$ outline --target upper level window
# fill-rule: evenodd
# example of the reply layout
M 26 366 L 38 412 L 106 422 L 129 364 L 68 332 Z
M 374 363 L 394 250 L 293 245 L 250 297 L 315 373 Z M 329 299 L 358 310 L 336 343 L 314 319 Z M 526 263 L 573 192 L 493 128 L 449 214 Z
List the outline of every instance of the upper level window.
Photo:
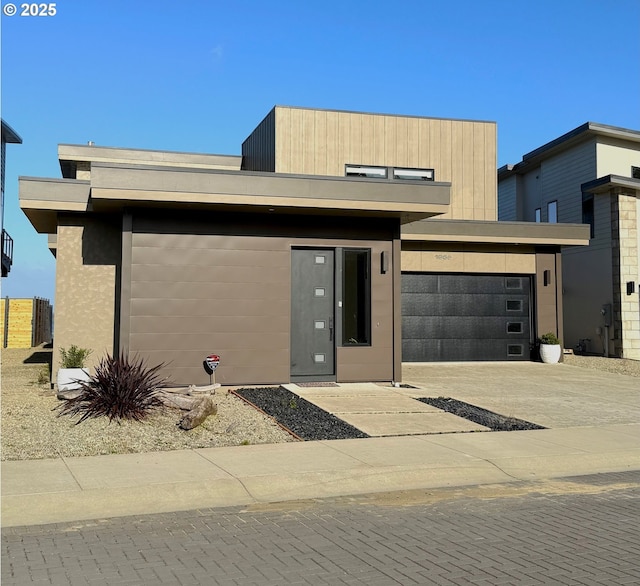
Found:
M 381 179 L 424 181 L 435 181 L 435 173 L 434 169 L 407 168 L 366 165 L 353 165 L 349 164 L 345 166 L 345 175 L 348 177 L 363 177 Z
M 434 181 L 434 169 L 423 169 L 401 168 L 393 168 L 393 179 L 408 180 Z
M 540 223 L 541 221 L 541 208 L 536 208 L 535 213 L 535 222 Z
M 345 172 L 347 177 L 365 177 L 386 179 L 388 175 L 387 174 L 387 167 L 353 165 L 346 165 Z
M 640 167 L 632 166 L 631 169 L 631 174 L 632 178 L 636 179 L 640 179 Z
M 553 201 L 548 203 L 547 207 L 548 219 L 547 221 L 550 223 L 556 223 L 558 222 L 557 213 L 557 201 Z

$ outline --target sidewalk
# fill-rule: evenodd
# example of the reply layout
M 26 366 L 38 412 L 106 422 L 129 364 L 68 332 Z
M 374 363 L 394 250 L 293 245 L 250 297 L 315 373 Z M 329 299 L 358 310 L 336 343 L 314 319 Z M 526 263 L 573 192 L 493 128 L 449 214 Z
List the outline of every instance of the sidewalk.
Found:
M 543 430 L 510 432 L 435 433 L 362 439 L 198 449 L 182 451 L 2 462 L 2 526 L 33 525 L 110 517 L 401 490 L 500 483 L 640 469 L 640 379 L 559 365 L 551 366 L 529 364 L 433 365 L 412 366 L 405 379 L 421 389 L 395 389 L 388 394 L 398 398 L 399 409 L 389 406 L 389 397 L 366 385 L 352 385 L 341 396 L 336 389 L 304 389 L 304 397 L 333 406 L 332 411 L 363 420 L 362 399 L 375 396 L 385 410 L 368 409 L 378 423 L 404 412 L 407 396 L 449 396 L 552 428 Z

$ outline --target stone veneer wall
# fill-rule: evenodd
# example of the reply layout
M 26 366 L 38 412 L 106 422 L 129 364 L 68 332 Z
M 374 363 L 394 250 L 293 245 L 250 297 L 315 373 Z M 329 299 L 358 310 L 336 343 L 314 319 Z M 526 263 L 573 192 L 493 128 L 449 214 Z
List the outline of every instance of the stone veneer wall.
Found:
M 635 195 L 628 195 L 617 192 L 611 195 L 612 229 L 612 253 L 614 290 L 613 315 L 614 336 L 613 345 L 615 355 L 624 358 L 640 360 L 640 305 L 638 259 L 638 228 L 637 205 Z M 627 296 L 627 282 L 637 283 L 633 294 Z

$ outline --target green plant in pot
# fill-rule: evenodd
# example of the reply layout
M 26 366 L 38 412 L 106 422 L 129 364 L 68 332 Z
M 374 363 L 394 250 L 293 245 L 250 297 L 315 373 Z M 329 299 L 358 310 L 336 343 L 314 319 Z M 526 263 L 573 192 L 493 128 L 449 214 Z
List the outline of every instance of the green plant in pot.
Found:
M 70 392 L 73 393 L 79 391 L 80 387 L 80 381 L 85 381 L 89 379 L 89 371 L 85 368 L 86 362 L 93 350 L 82 348 L 72 344 L 69 348 L 60 348 L 60 368 L 57 375 L 57 388 L 59 398 L 67 398 Z
M 539 340 L 540 354 L 541 360 L 545 363 L 554 364 L 559 362 L 561 354 L 561 342 L 554 332 L 549 332 L 540 336 Z

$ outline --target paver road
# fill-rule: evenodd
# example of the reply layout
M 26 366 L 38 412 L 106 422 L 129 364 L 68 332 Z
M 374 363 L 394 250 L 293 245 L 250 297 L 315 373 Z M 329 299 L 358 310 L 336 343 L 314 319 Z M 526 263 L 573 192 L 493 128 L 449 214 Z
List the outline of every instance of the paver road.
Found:
M 398 493 L 240 508 L 236 507 L 32 527 L 3 529 L 2 586 L 34 584 L 77 585 L 203 585 L 342 584 L 376 586 L 399 584 L 442 585 L 611 585 L 640 584 L 640 471 L 566 479 L 560 481 Z

